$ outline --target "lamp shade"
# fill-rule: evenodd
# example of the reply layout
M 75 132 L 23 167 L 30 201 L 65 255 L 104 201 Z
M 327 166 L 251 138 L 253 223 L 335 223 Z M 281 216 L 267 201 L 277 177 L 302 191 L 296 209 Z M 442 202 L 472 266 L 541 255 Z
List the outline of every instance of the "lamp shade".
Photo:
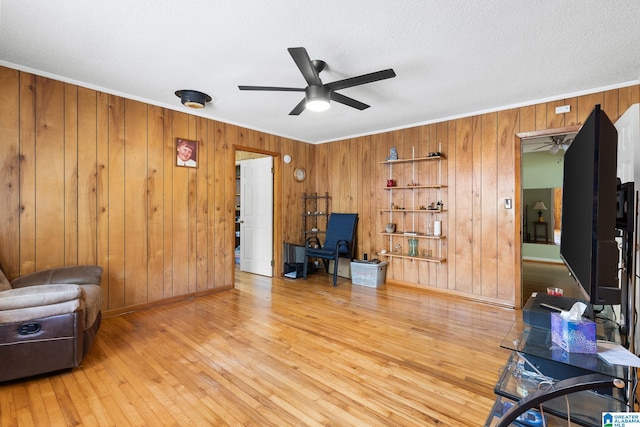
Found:
M 194 90 L 179 90 L 174 93 L 181 99 L 182 104 L 188 107 L 197 109 L 204 108 L 206 103 L 212 100 L 211 96 L 204 93 Z
M 545 205 L 542 201 L 537 201 L 532 208 L 533 210 L 542 211 L 546 211 L 547 209 Z

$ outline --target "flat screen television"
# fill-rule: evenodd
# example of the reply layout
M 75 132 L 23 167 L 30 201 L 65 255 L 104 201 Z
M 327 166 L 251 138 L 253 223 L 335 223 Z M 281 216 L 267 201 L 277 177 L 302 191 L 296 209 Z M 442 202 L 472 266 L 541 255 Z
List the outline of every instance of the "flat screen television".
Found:
M 615 240 L 617 211 L 617 129 L 597 104 L 567 150 L 564 157 L 563 196 L 562 205 L 562 228 L 560 250 L 560 255 L 572 275 L 579 284 L 589 302 L 597 305 L 621 304 L 621 291 L 618 275 L 618 246 Z

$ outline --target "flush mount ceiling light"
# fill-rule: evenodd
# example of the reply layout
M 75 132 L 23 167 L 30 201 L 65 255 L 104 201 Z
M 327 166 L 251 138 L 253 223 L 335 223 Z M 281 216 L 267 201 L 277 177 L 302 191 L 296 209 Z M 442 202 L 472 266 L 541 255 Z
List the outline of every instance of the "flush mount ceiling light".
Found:
M 201 92 L 194 90 L 179 90 L 174 93 L 177 97 L 181 98 L 181 103 L 186 106 L 191 108 L 198 109 L 204 108 L 206 103 L 212 101 L 211 96 Z
M 305 96 L 306 102 L 305 107 L 311 111 L 320 112 L 328 110 L 330 106 L 330 89 L 324 86 L 314 85 L 309 85 L 305 91 Z

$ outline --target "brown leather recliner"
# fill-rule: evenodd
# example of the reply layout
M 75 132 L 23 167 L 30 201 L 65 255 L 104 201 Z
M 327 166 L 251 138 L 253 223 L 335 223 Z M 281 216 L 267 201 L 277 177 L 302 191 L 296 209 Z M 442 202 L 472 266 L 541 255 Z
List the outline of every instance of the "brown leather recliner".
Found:
M 103 271 L 101 266 L 62 266 L 25 275 L 9 282 L 0 267 L 0 382 L 71 368 L 79 366 L 92 344 L 101 322 L 102 292 L 100 283 Z

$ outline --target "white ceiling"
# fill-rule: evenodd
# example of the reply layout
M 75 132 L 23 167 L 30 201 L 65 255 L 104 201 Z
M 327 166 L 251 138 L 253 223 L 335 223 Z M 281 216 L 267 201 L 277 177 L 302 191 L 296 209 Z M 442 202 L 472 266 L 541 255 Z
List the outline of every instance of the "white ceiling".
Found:
M 477 1 L 459 0 L 357 0 L 353 1 L 247 0 L 226 1 L 128 0 L 100 1 L 0 0 L 0 64 L 110 93 L 310 143 L 320 143 L 443 120 L 638 83 L 640 79 L 640 0 Z M 334 102 L 328 112 L 287 115 L 304 95 L 298 92 L 240 92 L 237 85 L 305 87 L 305 82 L 286 48 L 304 46 L 312 59 L 323 59 L 329 67 L 319 75 L 324 83 L 393 67 L 398 77 L 339 91 L 372 107 L 361 111 Z M 180 89 L 196 89 L 210 94 L 215 100 L 200 111 L 183 107 L 173 92 Z

